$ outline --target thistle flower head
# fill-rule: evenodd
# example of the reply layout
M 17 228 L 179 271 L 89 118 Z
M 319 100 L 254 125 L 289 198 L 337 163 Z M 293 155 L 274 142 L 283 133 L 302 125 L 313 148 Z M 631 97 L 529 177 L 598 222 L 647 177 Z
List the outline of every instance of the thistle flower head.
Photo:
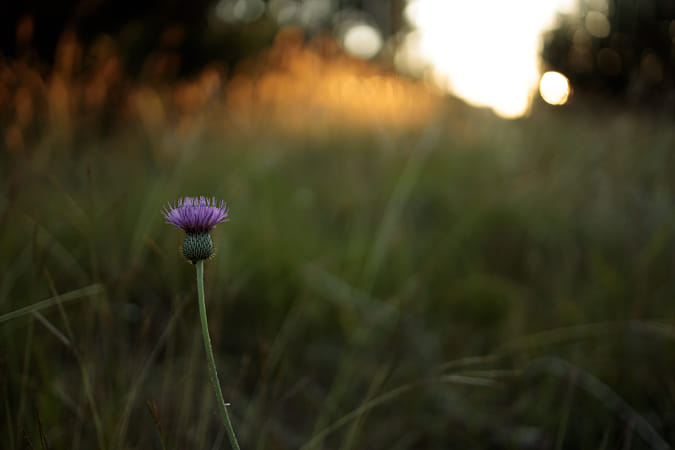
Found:
M 166 222 L 184 230 L 186 234 L 182 252 L 186 258 L 193 262 L 209 258 L 213 253 L 213 243 L 209 233 L 218 223 L 229 220 L 229 210 L 224 200 L 218 203 L 215 198 L 202 197 L 186 197 L 177 201 L 173 205 L 169 204 L 163 211 Z
M 201 233 L 208 232 L 215 227 L 218 223 L 229 220 L 229 209 L 224 201 L 217 203 L 215 198 L 208 198 L 202 196 L 198 197 L 186 197 L 178 201 L 164 209 L 163 213 L 167 223 L 183 229 L 187 233 Z

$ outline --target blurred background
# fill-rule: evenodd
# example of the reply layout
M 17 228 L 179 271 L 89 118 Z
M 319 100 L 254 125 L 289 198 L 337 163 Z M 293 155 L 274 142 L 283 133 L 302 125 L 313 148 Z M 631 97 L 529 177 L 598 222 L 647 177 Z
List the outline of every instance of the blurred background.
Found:
M 205 195 L 227 200 L 232 218 L 212 231 L 217 255 L 206 263 L 206 300 L 220 377 L 242 448 L 273 449 L 667 449 L 675 445 L 675 8 L 673 0 L 203 0 L 193 1 L 64 0 L 16 2 L 0 9 L 0 441 L 5 449 L 196 449 L 228 448 L 207 374 L 199 327 L 193 267 L 181 258 L 182 232 L 163 223 L 161 208 L 183 196 Z

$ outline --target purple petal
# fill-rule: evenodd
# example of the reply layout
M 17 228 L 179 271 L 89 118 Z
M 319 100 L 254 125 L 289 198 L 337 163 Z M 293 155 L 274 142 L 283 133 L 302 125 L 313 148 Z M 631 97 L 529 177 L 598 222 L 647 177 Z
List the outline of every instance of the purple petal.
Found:
M 202 196 L 198 197 L 187 197 L 178 200 L 172 205 L 169 203 L 167 207 L 162 211 L 167 223 L 180 228 L 188 232 L 208 232 L 218 223 L 229 220 L 229 209 L 224 201 L 217 203 L 215 197 L 209 198 Z

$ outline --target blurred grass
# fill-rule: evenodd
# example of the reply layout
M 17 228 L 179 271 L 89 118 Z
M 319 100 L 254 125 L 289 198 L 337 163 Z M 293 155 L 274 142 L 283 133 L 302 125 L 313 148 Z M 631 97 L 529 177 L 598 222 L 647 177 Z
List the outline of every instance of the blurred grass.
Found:
M 206 263 L 206 297 L 219 372 L 242 446 L 249 449 L 482 448 L 666 448 L 675 444 L 675 211 L 675 132 L 669 120 L 620 114 L 601 116 L 580 108 L 567 115 L 542 111 L 525 120 L 502 121 L 486 113 L 452 105 L 421 130 L 399 133 L 383 128 L 286 134 L 270 128 L 247 134 L 227 133 L 211 126 L 192 134 L 137 126 L 100 133 L 46 131 L 22 150 L 0 153 L 0 348 L 3 449 L 38 447 L 83 449 L 218 448 L 226 440 L 217 416 L 200 343 L 193 267 L 180 259 L 181 232 L 164 224 L 160 212 L 165 203 L 185 195 L 212 195 L 229 201 L 232 220 L 215 228 L 216 257 Z M 68 297 L 94 283 L 104 288 L 78 299 Z

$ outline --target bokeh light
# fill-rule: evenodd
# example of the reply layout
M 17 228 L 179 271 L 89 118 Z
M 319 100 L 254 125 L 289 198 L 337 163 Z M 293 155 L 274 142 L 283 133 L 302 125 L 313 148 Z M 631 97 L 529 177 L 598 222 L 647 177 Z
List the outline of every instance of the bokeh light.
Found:
M 521 116 L 527 112 L 532 94 L 537 87 L 539 79 L 540 34 L 552 25 L 557 12 L 572 10 L 576 3 L 570 0 L 521 0 L 506 2 L 495 0 L 472 1 L 422 0 L 410 0 L 405 11 L 406 17 L 415 31 L 405 38 L 399 50 L 396 60 L 398 66 L 410 72 L 420 71 L 421 62 L 425 63 L 425 72 L 437 86 L 462 98 L 473 105 L 490 107 L 500 116 L 512 118 Z M 405 67 L 409 63 L 414 67 Z
M 585 26 L 588 32 L 593 36 L 599 38 L 604 38 L 610 35 L 611 30 L 611 26 L 607 17 L 605 14 L 599 11 L 590 11 L 586 14 L 585 21 Z
M 346 30 L 342 39 L 345 49 L 351 54 L 362 59 L 370 59 L 378 53 L 382 47 L 383 41 L 381 35 L 377 29 L 370 25 L 365 23 L 357 23 Z
M 216 4 L 215 11 L 216 16 L 225 23 L 250 23 L 255 21 L 262 17 L 265 12 L 266 6 L 262 0 L 221 0 Z
M 539 89 L 540 94 L 544 101 L 552 105 L 562 105 L 566 103 L 569 97 L 570 91 L 569 81 L 563 74 L 554 71 L 550 71 L 543 74 L 540 80 Z
M 335 8 L 333 0 L 306 0 L 302 1 L 292 0 L 271 0 L 267 3 L 271 15 L 279 25 L 283 26 L 288 25 L 295 25 L 310 30 L 315 30 L 319 28 L 327 22 Z

